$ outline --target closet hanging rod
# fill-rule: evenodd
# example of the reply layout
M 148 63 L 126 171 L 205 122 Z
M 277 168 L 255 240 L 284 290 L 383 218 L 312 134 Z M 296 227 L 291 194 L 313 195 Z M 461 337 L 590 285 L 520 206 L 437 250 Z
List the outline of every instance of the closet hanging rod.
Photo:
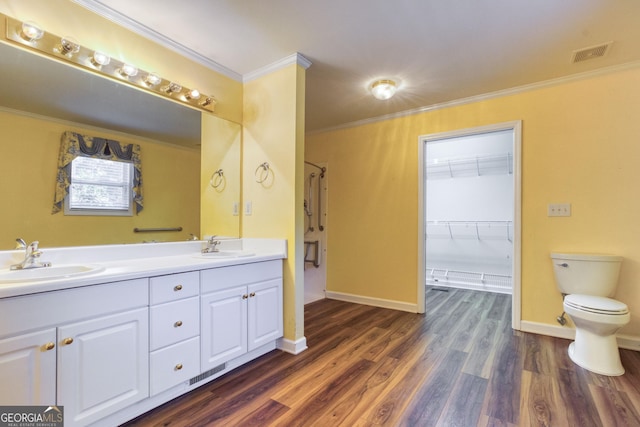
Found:
M 467 224 L 471 225 L 478 224 L 485 224 L 492 225 L 490 224 L 503 225 L 509 225 L 514 221 L 506 220 L 458 220 L 451 221 L 449 220 L 431 220 L 426 223 L 432 225 L 463 224 Z

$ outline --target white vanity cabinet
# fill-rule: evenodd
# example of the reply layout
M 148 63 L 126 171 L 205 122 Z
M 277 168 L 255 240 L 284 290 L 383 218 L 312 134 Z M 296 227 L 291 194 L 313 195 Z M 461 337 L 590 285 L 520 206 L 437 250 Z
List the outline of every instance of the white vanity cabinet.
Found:
M 281 337 L 283 333 L 282 284 L 282 262 L 279 260 L 211 269 L 201 271 L 200 285 L 201 289 L 201 371 L 207 371 Z
M 148 278 L 0 299 L 0 312 L 3 320 L 0 325 L 0 376 L 2 404 L 31 405 L 60 405 L 65 407 L 65 426 L 87 425 L 149 396 L 148 356 Z
M 199 272 L 194 271 L 150 278 L 150 389 L 151 395 L 155 395 L 180 383 L 198 375 L 200 371 L 200 335 Z
M 2 405 L 48 405 L 56 401 L 56 328 L 50 328 L 30 333 L 25 333 L 0 340 L 0 401 Z

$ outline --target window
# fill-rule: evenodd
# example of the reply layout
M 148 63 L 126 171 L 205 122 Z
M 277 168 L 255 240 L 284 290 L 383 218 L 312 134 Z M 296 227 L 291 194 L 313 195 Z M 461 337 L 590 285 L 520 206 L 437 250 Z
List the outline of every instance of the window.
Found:
M 64 210 L 66 215 L 132 216 L 134 211 L 138 215 L 143 208 L 142 171 L 140 148 L 139 144 L 121 144 L 117 141 L 67 131 L 62 134 L 58 159 L 58 165 L 52 215 Z
M 86 157 L 76 157 L 71 163 L 71 170 L 69 194 L 65 201 L 65 215 L 94 215 L 117 216 L 133 216 L 133 163 Z

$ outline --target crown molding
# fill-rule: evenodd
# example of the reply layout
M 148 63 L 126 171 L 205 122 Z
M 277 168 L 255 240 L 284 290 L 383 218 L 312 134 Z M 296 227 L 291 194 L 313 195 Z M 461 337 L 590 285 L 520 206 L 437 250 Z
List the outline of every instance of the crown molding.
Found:
M 559 85 L 623 71 L 640 67 L 640 60 L 626 63 L 571 75 L 516 87 L 459 99 L 389 114 L 346 123 L 339 125 L 311 131 L 305 134 L 312 135 L 351 128 L 379 122 L 446 108 L 479 102 L 496 98 L 513 95 L 525 92 Z
M 273 63 L 260 68 L 244 75 L 243 80 L 244 83 L 248 82 L 269 74 L 293 64 L 299 65 L 305 69 L 309 68 L 313 64 L 309 60 L 299 53 L 294 53 Z
M 242 82 L 242 75 L 212 60 L 177 42 L 126 16 L 95 0 L 72 0 L 72 1 L 89 10 L 109 20 L 142 36 L 183 56 L 238 82 Z

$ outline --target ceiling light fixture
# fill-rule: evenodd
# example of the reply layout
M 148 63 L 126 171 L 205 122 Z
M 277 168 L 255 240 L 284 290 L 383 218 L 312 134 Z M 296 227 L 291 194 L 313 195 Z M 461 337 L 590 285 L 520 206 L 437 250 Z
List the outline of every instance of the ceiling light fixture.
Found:
M 203 94 L 198 91 L 187 88 L 163 78 L 157 74 L 139 69 L 135 66 L 116 59 L 102 52 L 81 45 L 74 39 L 70 37 L 62 37 L 45 31 L 36 23 L 28 21 L 20 21 L 0 13 L 0 19 L 6 19 L 6 31 L 0 38 L 32 50 L 56 60 L 63 60 L 69 65 L 82 68 L 102 77 L 117 78 L 121 83 L 130 85 L 194 108 L 211 112 L 215 111 L 216 101 L 214 97 Z
M 382 79 L 373 82 L 370 87 L 370 91 L 374 97 L 380 100 L 386 100 L 392 97 L 395 93 L 397 89 L 396 81 L 389 79 Z

